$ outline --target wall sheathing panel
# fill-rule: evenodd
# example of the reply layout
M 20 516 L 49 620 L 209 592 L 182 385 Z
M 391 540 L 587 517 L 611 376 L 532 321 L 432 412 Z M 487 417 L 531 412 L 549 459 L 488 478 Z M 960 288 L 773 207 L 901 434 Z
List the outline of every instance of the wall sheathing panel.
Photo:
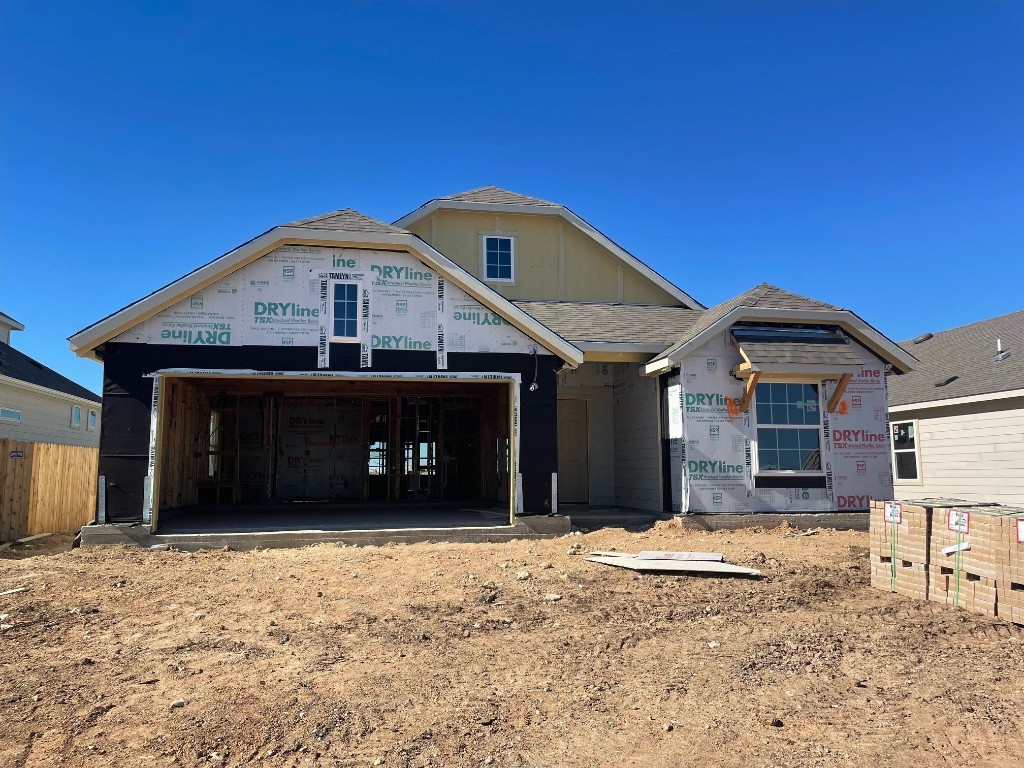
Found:
M 726 330 L 686 357 L 680 365 L 680 388 L 683 440 L 670 462 L 683 476 L 678 499 L 672 501 L 686 511 L 699 513 L 740 512 L 867 510 L 872 498 L 890 498 L 892 490 L 883 363 L 861 346 L 853 344 L 864 365 L 854 376 L 833 413 L 828 413 L 825 406 L 838 385 L 835 379 L 819 383 L 819 406 L 822 416 L 821 455 L 826 487 L 766 488 L 755 483 L 756 425 L 753 418 L 756 396 L 745 411 L 738 410 L 745 384 L 730 373 L 743 360 Z M 669 382 L 669 427 L 673 424 L 674 388 Z M 766 374 L 761 382 L 773 380 Z

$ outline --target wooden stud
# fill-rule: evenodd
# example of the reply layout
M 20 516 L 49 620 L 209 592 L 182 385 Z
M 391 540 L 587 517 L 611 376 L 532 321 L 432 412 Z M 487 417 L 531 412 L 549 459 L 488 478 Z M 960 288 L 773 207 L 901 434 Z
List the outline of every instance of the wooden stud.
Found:
M 754 371 L 746 381 L 744 394 L 741 400 L 739 408 L 740 412 L 743 412 L 747 410 L 754 393 L 757 383 L 761 376 L 760 372 Z
M 837 387 L 828 402 L 827 409 L 829 413 L 833 413 L 839 404 L 846 389 L 849 383 L 852 379 L 852 374 L 848 373 L 841 375 L 838 381 Z

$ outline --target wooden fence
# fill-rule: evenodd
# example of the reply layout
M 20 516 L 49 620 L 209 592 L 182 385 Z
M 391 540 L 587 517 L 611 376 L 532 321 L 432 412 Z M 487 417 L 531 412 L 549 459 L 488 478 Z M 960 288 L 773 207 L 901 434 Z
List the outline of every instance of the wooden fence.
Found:
M 0 440 L 0 542 L 9 541 L 38 533 L 76 530 L 94 519 L 96 506 L 98 455 L 98 448 L 28 442 L 5 438 Z

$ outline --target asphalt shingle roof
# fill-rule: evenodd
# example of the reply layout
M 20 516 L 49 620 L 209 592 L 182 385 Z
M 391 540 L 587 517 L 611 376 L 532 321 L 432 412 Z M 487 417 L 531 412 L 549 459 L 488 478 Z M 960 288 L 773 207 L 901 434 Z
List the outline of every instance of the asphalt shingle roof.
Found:
M 762 283 L 742 294 L 718 305 L 711 307 L 702 313 L 697 321 L 669 348 L 658 357 L 666 356 L 680 348 L 734 310 L 741 307 L 756 308 L 769 308 L 803 310 L 841 310 L 841 308 L 789 292 L 767 283 Z
M 454 201 L 511 205 L 531 205 L 554 206 L 559 204 L 537 198 L 524 195 L 506 190 L 493 186 L 486 186 L 480 188 L 438 198 L 440 200 L 450 200 Z
M 102 399 L 94 393 L 35 360 L 5 343 L 0 342 L 0 375 L 99 403 Z
M 351 209 L 343 209 L 313 217 L 290 222 L 280 226 L 338 231 L 347 231 L 381 233 L 406 234 L 406 230 L 386 223 Z
M 1024 310 L 937 333 L 928 339 L 916 344 L 909 340 L 899 345 L 919 359 L 919 365 L 911 373 L 889 376 L 887 382 L 890 406 L 902 405 L 1024 389 Z M 1001 362 L 992 361 L 997 349 L 996 339 L 1001 339 L 1003 350 L 1010 351 L 1010 356 Z M 936 387 L 935 383 L 951 376 L 959 377 L 945 386 Z
M 757 342 L 743 341 L 740 348 L 753 363 L 760 363 L 824 365 L 859 365 L 863 362 L 848 343 L 838 344 L 828 344 L 785 341 Z
M 516 305 L 568 341 L 612 342 L 669 345 L 701 317 L 702 311 L 678 307 L 647 305 L 632 305 L 616 303 L 587 303 L 548 301 L 513 301 Z

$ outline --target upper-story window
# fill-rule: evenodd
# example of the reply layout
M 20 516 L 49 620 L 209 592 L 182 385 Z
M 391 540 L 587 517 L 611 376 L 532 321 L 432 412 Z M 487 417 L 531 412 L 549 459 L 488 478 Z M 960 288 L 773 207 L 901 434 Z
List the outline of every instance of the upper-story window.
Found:
M 71 411 L 71 426 L 76 428 L 81 426 L 82 418 L 82 410 L 80 406 L 72 406 Z
M 89 410 L 87 417 L 87 427 L 86 427 L 88 431 L 95 431 L 97 424 L 97 412 L 94 410 Z
M 0 407 L 0 419 L 8 421 L 21 421 L 22 416 L 20 410 L 3 407 Z
M 333 293 L 332 300 L 333 305 L 331 339 L 337 341 L 350 341 L 359 339 L 359 284 L 354 282 L 334 282 L 332 289 Z
M 506 236 L 497 236 L 487 235 L 482 237 L 483 255 L 483 270 L 485 280 L 495 281 L 514 282 L 515 237 Z

